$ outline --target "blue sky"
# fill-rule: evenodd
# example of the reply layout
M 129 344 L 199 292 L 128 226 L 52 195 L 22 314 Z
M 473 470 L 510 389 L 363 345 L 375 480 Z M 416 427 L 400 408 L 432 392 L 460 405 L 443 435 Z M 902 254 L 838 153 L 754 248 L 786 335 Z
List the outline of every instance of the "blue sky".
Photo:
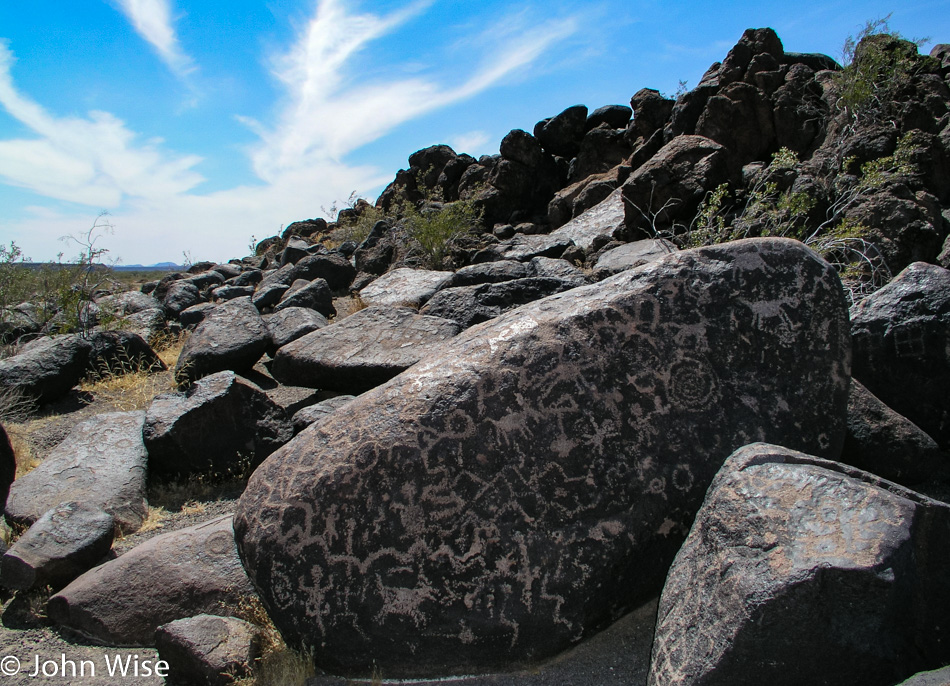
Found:
M 950 43 L 950 0 L 914 3 L 862 1 L 732 2 L 715 3 L 623 0 L 458 1 L 250 0 L 0 0 L 0 242 L 14 241 L 35 261 L 74 255 L 75 248 L 56 239 L 88 229 L 104 210 L 115 230 L 99 242 L 124 264 L 206 259 L 221 260 L 247 255 L 249 240 L 273 235 L 291 221 L 320 216 L 355 192 L 373 200 L 415 149 L 442 142 L 475 156 L 497 152 L 500 139 L 513 127 L 531 131 L 536 121 L 579 103 L 594 107 L 626 102 L 642 86 L 673 94 L 682 78 L 694 86 L 708 66 L 725 55 L 747 27 L 773 26 L 789 51 L 823 52 L 839 59 L 843 39 L 858 32 L 865 22 L 891 14 L 890 27 L 909 37 Z

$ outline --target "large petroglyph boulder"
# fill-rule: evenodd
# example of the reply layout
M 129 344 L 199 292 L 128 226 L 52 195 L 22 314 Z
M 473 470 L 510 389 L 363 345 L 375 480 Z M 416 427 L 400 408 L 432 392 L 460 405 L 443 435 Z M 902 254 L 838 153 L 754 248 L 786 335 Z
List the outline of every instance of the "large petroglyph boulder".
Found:
M 490 670 L 547 657 L 593 632 L 661 587 L 667 569 L 715 473 L 732 450 L 753 441 L 772 441 L 819 454 L 838 455 L 844 436 L 850 356 L 846 306 L 835 271 L 802 244 L 784 239 L 760 239 L 678 253 L 595 284 L 546 298 L 469 329 L 402 374 L 301 433 L 257 469 L 238 505 L 234 528 L 244 564 L 278 627 L 291 644 L 311 648 L 318 664 L 340 674 L 368 673 L 374 661 L 386 676 L 441 674 Z
M 729 458 L 714 481 L 691 532 L 672 567 L 661 598 L 651 664 L 650 686 L 689 684 L 736 686 L 819 684 L 854 684 L 888 686 L 923 669 L 932 669 L 950 661 L 950 627 L 945 620 L 950 607 L 950 507 L 857 469 L 772 445 L 746 445 Z

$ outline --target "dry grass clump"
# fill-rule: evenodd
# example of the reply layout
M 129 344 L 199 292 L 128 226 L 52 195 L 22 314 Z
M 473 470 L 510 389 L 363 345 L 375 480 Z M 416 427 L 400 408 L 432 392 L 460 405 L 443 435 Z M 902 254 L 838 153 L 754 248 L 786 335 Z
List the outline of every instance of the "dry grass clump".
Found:
M 258 598 L 252 597 L 242 602 L 236 613 L 238 617 L 258 627 L 261 631 L 260 657 L 256 662 L 250 675 L 235 682 L 241 686 L 304 686 L 308 679 L 316 675 L 311 657 L 288 647 Z

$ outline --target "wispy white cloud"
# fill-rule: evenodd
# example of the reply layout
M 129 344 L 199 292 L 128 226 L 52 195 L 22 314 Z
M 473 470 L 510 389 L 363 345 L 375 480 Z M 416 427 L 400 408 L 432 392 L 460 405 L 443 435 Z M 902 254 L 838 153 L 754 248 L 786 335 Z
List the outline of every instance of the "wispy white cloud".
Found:
M 447 142 L 456 152 L 469 154 L 477 157 L 485 152 L 488 145 L 492 143 L 492 136 L 488 132 L 481 130 L 476 130 L 463 133 L 450 137 Z
M 242 120 L 260 137 L 247 156 L 261 182 L 202 195 L 196 191 L 203 178 L 194 169 L 202 158 L 170 152 L 160 140 L 144 140 L 113 114 L 93 111 L 84 117 L 57 117 L 17 89 L 11 76 L 13 54 L 0 43 L 0 105 L 36 135 L 30 139 L 0 140 L 0 180 L 48 197 L 80 204 L 79 210 L 61 206 L 47 213 L 25 213 L 17 220 L 0 220 L 0 232 L 18 239 L 32 256 L 40 258 L 50 240 L 83 227 L 98 209 L 110 209 L 117 231 L 110 239 L 111 252 L 135 263 L 168 259 L 184 245 L 197 258 L 217 259 L 246 253 L 248 236 L 278 232 L 281 225 L 319 212 L 321 207 L 356 191 L 366 193 L 384 185 L 393 176 L 373 167 L 351 165 L 345 155 L 389 133 L 399 125 L 435 109 L 463 101 L 511 79 L 527 75 L 527 69 L 579 30 L 579 19 L 569 17 L 540 21 L 526 16 L 520 25 L 509 18 L 471 31 L 472 43 L 458 54 L 446 54 L 446 63 L 406 71 L 401 65 L 385 65 L 398 76 L 367 83 L 354 69 L 354 58 L 371 44 L 424 14 L 436 0 L 417 0 L 401 10 L 384 16 L 353 11 L 346 0 L 321 0 L 291 48 L 271 61 L 273 75 L 285 93 L 271 121 Z M 192 63 L 178 48 L 167 3 L 157 0 L 115 0 L 172 67 L 186 74 Z M 454 141 L 461 151 L 487 143 L 488 133 L 474 132 Z
M 142 38 L 151 44 L 168 67 L 179 77 L 185 77 L 196 69 L 194 60 L 183 51 L 173 24 L 172 11 L 169 0 L 114 0 L 119 8 Z
M 0 41 L 0 106 L 36 134 L 36 138 L 0 140 L 0 175 L 8 184 L 29 189 L 44 196 L 105 208 L 117 207 L 125 197 L 166 198 L 190 191 L 204 179 L 191 169 L 202 159 L 193 155 L 174 155 L 163 150 L 158 139 L 143 142 L 117 118 L 107 112 L 91 111 L 86 118 L 52 116 L 40 105 L 18 91 L 11 76 L 14 56 L 6 45 Z
M 261 178 L 268 180 L 285 171 L 325 160 L 339 160 L 348 153 L 384 135 L 402 123 L 434 110 L 475 96 L 529 65 L 553 46 L 578 30 L 578 20 L 570 17 L 517 28 L 511 20 L 482 35 L 481 51 L 484 56 L 460 81 L 456 75 L 447 85 L 423 76 L 351 85 L 347 80 L 347 61 L 369 43 L 396 29 L 428 8 L 432 0 L 417 2 L 397 13 L 385 17 L 350 13 L 342 0 L 321 0 L 315 15 L 289 51 L 275 59 L 275 76 L 286 86 L 287 102 L 276 126 L 269 129 L 257 127 L 262 143 L 253 153 L 255 169 Z

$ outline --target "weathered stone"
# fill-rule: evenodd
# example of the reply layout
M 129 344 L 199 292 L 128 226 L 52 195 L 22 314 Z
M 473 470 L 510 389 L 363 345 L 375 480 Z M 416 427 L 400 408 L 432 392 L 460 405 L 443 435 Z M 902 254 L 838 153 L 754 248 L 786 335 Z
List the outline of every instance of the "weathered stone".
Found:
M 204 614 L 176 620 L 161 626 L 156 630 L 155 641 L 160 658 L 169 664 L 168 677 L 174 683 L 227 686 L 250 674 L 251 668 L 260 653 L 261 631 L 252 624 L 237 618 Z
M 939 669 L 923 672 L 921 672 L 906 680 L 901 682 L 896 686 L 946 686 L 950 685 L 950 666 Z
M 728 85 L 715 95 L 709 98 L 696 126 L 696 134 L 717 142 L 728 151 L 727 159 L 733 169 L 738 169 L 749 162 L 764 159 L 769 151 L 775 148 L 775 134 L 772 113 L 772 106 L 768 95 L 758 88 L 747 83 L 737 82 Z
M 533 276 L 547 278 L 553 278 L 568 282 L 576 286 L 585 285 L 589 282 L 584 272 L 566 260 L 558 258 L 539 257 L 534 258 L 528 263 Z
M 158 395 L 147 409 L 143 431 L 150 473 L 163 476 L 197 474 L 232 474 L 255 465 L 292 437 L 292 428 L 285 414 L 259 387 L 229 371 L 224 371 L 199 379 L 186 392 Z
M 470 265 L 457 270 L 439 289 L 462 287 L 488 283 L 497 283 L 519 278 L 525 278 L 533 275 L 533 270 L 529 263 L 510 260 L 502 260 L 498 261 Z
M 120 530 L 128 534 L 138 529 L 146 517 L 147 505 L 145 497 L 146 479 L 146 451 L 141 437 L 145 413 L 141 411 L 100 414 L 76 425 L 64 440 L 35 469 L 13 482 L 6 507 L 7 517 L 18 524 L 31 525 L 45 513 L 64 502 L 78 501 L 111 514 Z
M 889 407 L 910 420 L 937 441 L 943 450 L 950 448 L 950 349 L 946 342 L 950 339 L 950 271 L 934 265 L 914 262 L 887 285 L 856 305 L 851 312 L 851 328 L 854 345 L 854 377 Z
M 668 254 L 677 250 L 676 246 L 668 241 L 660 239 L 646 239 L 626 244 L 603 253 L 598 259 L 594 268 L 597 271 L 609 275 L 637 267 L 656 260 Z
M 410 307 L 371 306 L 322 329 L 313 332 L 282 347 L 275 356 L 271 369 L 274 378 L 283 383 L 357 394 L 381 384 L 418 362 L 436 346 L 459 333 L 459 324 L 438 318 L 422 316 Z
M 501 282 L 445 289 L 440 291 L 420 310 L 420 314 L 431 315 L 456 322 L 463 328 L 467 328 L 495 317 L 530 302 L 577 287 L 578 282 L 549 277 L 531 277 Z
M 163 371 L 168 368 L 143 337 L 135 333 L 127 331 L 97 331 L 90 339 L 91 346 L 89 367 L 92 372 L 102 375 L 118 375 L 130 372 L 154 372 Z
M 333 292 L 344 291 L 349 287 L 356 275 L 356 268 L 341 253 L 333 251 L 307 256 L 296 263 L 293 272 L 293 279 L 303 279 L 310 281 L 322 278 Z
M 305 307 L 318 312 L 326 317 L 335 315 L 336 311 L 332 301 L 333 297 L 326 281 L 321 278 L 317 278 L 308 284 L 296 289 L 292 286 L 290 290 L 285 294 L 274 308 L 275 313 L 287 308 Z
M 572 219 L 562 226 L 551 233 L 549 237 L 569 240 L 581 248 L 588 249 L 596 237 L 603 235 L 614 236 L 625 229 L 625 212 L 622 191 L 618 189 L 611 192 L 606 199 Z
M 15 453 L 9 438 L 1 422 L 0 424 L 0 509 L 5 505 L 9 491 L 10 485 L 14 482 L 17 466 Z
M 675 104 L 673 100 L 663 97 L 657 90 L 645 88 L 638 91 L 631 99 L 631 105 L 633 113 L 633 118 L 631 125 L 636 134 L 645 140 L 650 138 L 655 132 L 662 130 L 670 119 Z
M 179 316 L 179 323 L 184 327 L 189 327 L 194 328 L 204 320 L 208 314 L 216 308 L 218 304 L 210 303 L 200 303 L 182 311 Z
M 167 317 L 171 319 L 177 319 L 180 313 L 186 309 L 201 302 L 201 298 L 199 290 L 194 284 L 184 280 L 177 280 L 169 286 L 166 294 L 162 302 L 163 309 Z
M 227 280 L 226 283 L 233 286 L 255 286 L 261 282 L 263 278 L 263 272 L 259 269 L 249 269 L 232 278 Z
M 111 548 L 115 533 L 115 521 L 112 516 L 98 508 L 78 502 L 64 502 L 44 514 L 19 538 L 0 560 L 0 573 L 5 587 L 14 591 L 49 585 L 54 589 L 61 588 L 102 560 Z
M 290 288 L 289 284 L 273 283 L 264 285 L 263 283 L 257 287 L 251 301 L 259 311 L 272 307 L 278 303 L 282 297 Z
M 240 275 L 244 270 L 241 264 L 233 262 L 221 263 L 216 264 L 211 268 L 215 271 L 219 273 L 224 277 L 226 281 L 234 278 Z
M 41 403 L 53 401 L 69 392 L 82 378 L 88 371 L 89 357 L 91 350 L 91 344 L 79 335 L 67 335 L 51 339 L 13 356 L 0 360 L 0 387 L 9 388 L 16 388 L 22 393 L 35 399 Z
M 516 129 L 509 132 L 500 143 L 500 153 L 503 159 L 515 162 L 528 168 L 540 167 L 544 159 L 544 153 L 538 139 L 523 130 Z
M 225 285 L 216 288 L 211 291 L 212 300 L 216 302 L 231 300 L 240 297 L 250 297 L 254 295 L 255 290 L 254 286 L 243 286 Z
M 77 632 L 100 644 L 122 646 L 151 646 L 155 644 L 155 632 L 158 627 L 171 621 L 204 613 L 232 616 L 255 595 L 238 557 L 234 541 L 231 516 L 223 516 L 194 526 L 154 537 L 117 558 L 87 572 L 51 598 L 48 604 L 48 616 L 56 624 Z
M 728 180 L 725 148 L 707 137 L 682 135 L 677 137 L 664 146 L 655 156 L 631 174 L 622 187 L 625 222 L 628 229 L 644 233 L 646 237 L 654 237 L 652 233 L 661 228 L 668 228 L 675 220 L 691 220 L 707 191 Z
M 161 303 L 150 295 L 137 291 L 128 291 L 123 293 L 96 298 L 95 303 L 105 311 L 120 317 L 151 309 L 161 308 Z
M 587 116 L 586 127 L 588 131 L 602 124 L 606 124 L 611 128 L 625 128 L 630 122 L 633 112 L 630 106 L 616 104 L 618 105 L 606 105 L 596 109 Z
M 292 265 L 309 254 L 308 251 L 311 246 L 307 241 L 295 236 L 291 236 L 287 242 L 279 258 L 279 266 L 283 267 L 287 265 Z
M 858 381 L 852 380 L 849 398 L 848 415 L 848 431 L 840 461 L 909 487 L 937 477 L 947 465 L 947 460 L 934 440 L 912 422 L 892 410 L 872 394 Z
M 474 259 L 474 263 L 480 263 L 503 260 L 528 261 L 535 257 L 542 256 L 556 258 L 560 257 L 567 248 L 573 245 L 573 240 L 565 235 L 552 233 L 547 235 L 531 235 L 515 234 L 512 238 L 500 242 L 477 253 Z
M 201 292 L 209 291 L 213 288 L 222 285 L 226 279 L 223 274 L 213 270 L 208 270 L 196 274 L 181 281 L 181 283 L 191 283 Z
M 538 123 L 535 127 L 534 134 L 541 145 L 549 153 L 570 159 L 576 155 L 587 127 L 588 109 L 583 105 L 576 105 L 566 109 L 557 115 L 551 118 Z
M 270 334 L 257 309 L 249 298 L 239 298 L 219 305 L 204 318 L 184 344 L 174 370 L 176 380 L 181 385 L 186 384 L 209 374 L 225 370 L 241 371 L 252 367 L 261 357 L 271 344 Z
M 650 686 L 679 684 L 740 685 L 854 684 L 887 686 L 918 671 L 950 662 L 950 628 L 945 620 L 950 606 L 950 507 L 856 469 L 774 445 L 756 444 L 743 447 L 728 459 L 711 486 L 690 533 L 670 570 L 661 599 L 651 665 Z
M 606 172 L 620 164 L 632 154 L 631 144 L 626 140 L 624 129 L 614 129 L 603 125 L 589 131 L 583 138 L 575 158 L 571 164 L 569 178 L 572 182 L 580 181 L 592 175 Z
M 312 647 L 318 664 L 340 675 L 364 671 L 371 656 L 387 676 L 419 676 L 511 667 L 555 654 L 657 591 L 714 474 L 731 451 L 756 439 L 837 456 L 843 442 L 849 368 L 847 313 L 836 272 L 800 242 L 764 238 L 675 253 L 651 265 L 527 305 L 459 335 L 406 372 L 297 436 L 256 471 L 238 504 L 234 528 L 243 560 L 272 618 L 291 645 Z
M 272 314 L 263 315 L 263 319 L 271 336 L 272 344 L 268 352 L 273 356 L 280 347 L 305 335 L 328 325 L 327 319 L 321 314 L 313 309 L 301 307 L 288 307 Z
M 125 329 L 140 336 L 144 339 L 149 340 L 160 333 L 165 329 L 166 325 L 164 310 L 159 308 L 140 311 L 123 317 L 123 325 Z
M 299 433 L 312 424 L 323 419 L 350 402 L 356 396 L 348 395 L 340 395 L 301 409 L 293 415 L 292 420 L 295 434 Z
M 360 296 L 368 305 L 421 307 L 451 276 L 453 272 L 421 270 L 406 268 L 398 268 L 387 273 L 374 281 L 359 292 Z

